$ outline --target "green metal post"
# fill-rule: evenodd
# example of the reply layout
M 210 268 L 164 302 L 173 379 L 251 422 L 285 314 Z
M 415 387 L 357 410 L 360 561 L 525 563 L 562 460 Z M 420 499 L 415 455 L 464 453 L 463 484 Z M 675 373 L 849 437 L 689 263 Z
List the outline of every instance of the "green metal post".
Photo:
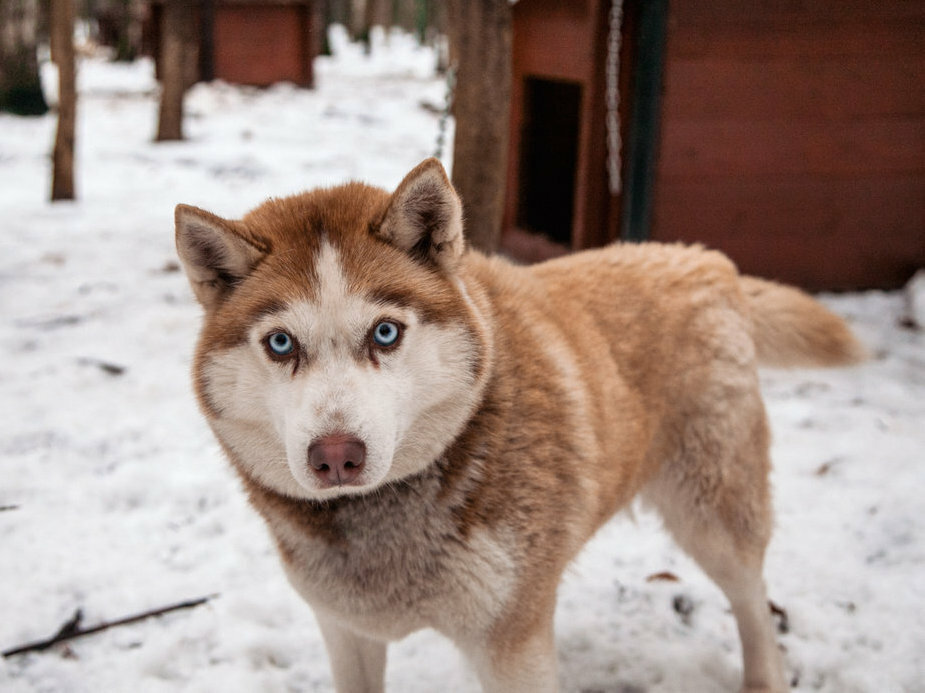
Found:
M 645 241 L 650 236 L 658 143 L 663 68 L 668 8 L 668 0 L 641 0 L 637 35 L 636 56 L 633 75 L 632 109 L 627 146 L 627 160 L 621 214 L 621 238 L 630 241 Z

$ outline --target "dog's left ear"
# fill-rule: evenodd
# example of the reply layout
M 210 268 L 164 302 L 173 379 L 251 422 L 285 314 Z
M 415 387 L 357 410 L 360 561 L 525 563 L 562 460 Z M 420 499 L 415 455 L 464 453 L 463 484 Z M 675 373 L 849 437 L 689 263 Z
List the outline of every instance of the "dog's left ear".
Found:
M 436 158 L 429 158 L 420 164 L 407 175 L 392 195 L 389 205 L 377 232 L 380 238 L 411 255 L 415 260 L 436 266 L 446 272 L 451 272 L 456 268 L 464 250 L 462 207 L 460 200 L 452 186 L 441 163 Z

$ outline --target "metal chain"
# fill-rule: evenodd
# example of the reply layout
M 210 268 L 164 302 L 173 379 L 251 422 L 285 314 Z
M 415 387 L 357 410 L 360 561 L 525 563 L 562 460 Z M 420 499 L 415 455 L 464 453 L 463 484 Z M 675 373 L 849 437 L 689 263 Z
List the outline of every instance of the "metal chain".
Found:
M 450 116 L 455 95 L 456 79 L 456 69 L 455 65 L 451 65 L 447 70 L 446 77 L 446 88 L 445 105 L 440 117 L 438 125 L 438 132 L 434 157 L 442 161 L 444 147 L 446 140 L 447 123 Z
M 606 99 L 606 140 L 608 156 L 607 165 L 610 194 L 615 195 L 620 194 L 622 186 L 620 150 L 621 144 L 619 106 L 619 87 L 621 32 L 623 9 L 623 0 L 612 0 L 609 16 L 609 25 L 608 48 L 605 67 Z

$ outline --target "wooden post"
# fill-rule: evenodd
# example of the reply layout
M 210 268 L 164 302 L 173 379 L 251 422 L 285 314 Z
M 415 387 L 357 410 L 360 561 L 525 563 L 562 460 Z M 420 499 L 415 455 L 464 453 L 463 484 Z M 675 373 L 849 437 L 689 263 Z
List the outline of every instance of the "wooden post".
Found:
M 76 91 L 75 58 L 73 41 L 75 12 L 73 0 L 52 0 L 50 18 L 52 58 L 58 69 L 59 80 L 58 121 L 53 154 L 53 168 L 51 200 L 75 200 L 74 181 L 74 149 L 76 114 Z
M 205 82 L 213 81 L 215 77 L 214 54 L 215 56 L 214 39 L 215 17 L 215 0 L 200 0 L 200 30 L 199 74 L 198 78 Z
M 118 32 L 114 60 L 122 62 L 131 62 L 135 60 L 138 54 L 141 29 L 135 0 L 119 0 L 112 9 L 118 24 L 117 28 Z
M 487 252 L 496 251 L 500 240 L 507 169 L 511 88 L 511 64 L 512 16 L 509 0 L 452 0 L 448 3 L 451 44 L 451 59 L 456 61 L 457 77 L 454 110 L 456 121 L 452 181 L 463 202 L 467 237 L 472 246 Z

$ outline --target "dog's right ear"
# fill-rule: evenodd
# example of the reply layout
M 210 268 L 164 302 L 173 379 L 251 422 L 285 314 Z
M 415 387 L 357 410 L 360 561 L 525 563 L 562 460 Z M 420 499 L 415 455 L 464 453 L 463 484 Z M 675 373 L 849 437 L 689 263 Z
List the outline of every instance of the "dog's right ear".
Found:
M 206 310 L 212 310 L 239 283 L 247 276 L 269 250 L 253 239 L 245 236 L 234 222 L 226 220 L 198 208 L 180 204 L 175 209 L 176 241 L 178 255 L 196 297 Z

